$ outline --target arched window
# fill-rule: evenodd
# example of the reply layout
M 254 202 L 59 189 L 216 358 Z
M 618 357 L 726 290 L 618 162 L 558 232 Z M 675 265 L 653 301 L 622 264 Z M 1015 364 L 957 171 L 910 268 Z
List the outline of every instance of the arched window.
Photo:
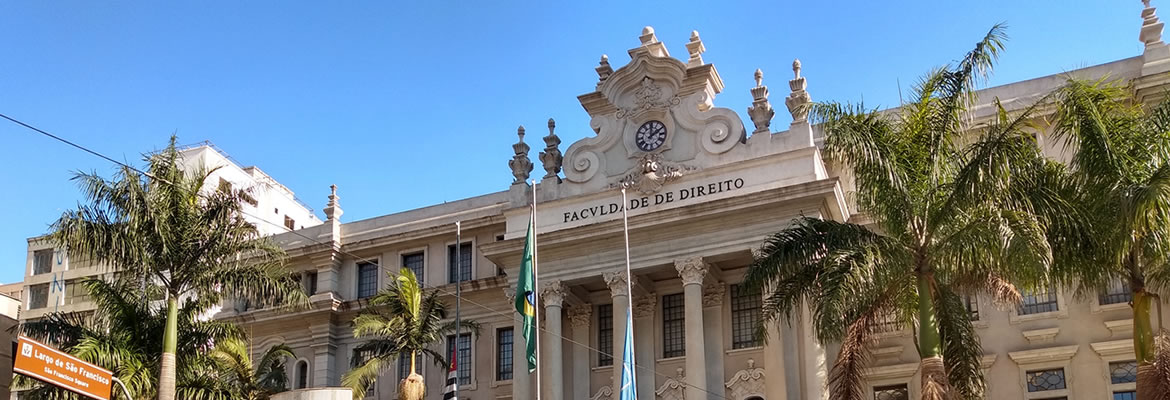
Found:
M 309 370 L 307 361 L 302 360 L 297 362 L 296 369 L 296 374 L 295 389 L 300 389 L 307 388 L 308 376 Z

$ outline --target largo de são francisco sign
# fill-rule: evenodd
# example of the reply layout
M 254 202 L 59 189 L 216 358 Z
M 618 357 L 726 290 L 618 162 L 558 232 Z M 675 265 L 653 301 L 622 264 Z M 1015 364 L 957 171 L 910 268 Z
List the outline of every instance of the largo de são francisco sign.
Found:
M 14 357 L 14 372 L 37 379 L 48 384 L 63 388 L 94 399 L 109 400 L 114 379 L 111 372 L 24 336 L 19 336 L 16 353 Z

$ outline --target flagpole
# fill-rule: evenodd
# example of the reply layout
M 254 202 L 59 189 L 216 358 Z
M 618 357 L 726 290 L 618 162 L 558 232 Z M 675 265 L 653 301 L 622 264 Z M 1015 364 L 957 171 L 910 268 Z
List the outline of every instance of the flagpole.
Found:
M 627 301 L 627 328 L 628 332 L 632 332 L 632 307 L 633 301 L 631 264 L 630 259 L 629 233 L 628 218 L 628 203 L 626 193 L 626 188 L 623 184 L 621 188 L 622 198 L 623 224 L 623 228 L 625 248 L 627 295 L 631 297 Z M 623 357 L 627 356 L 630 357 L 629 364 L 631 368 L 630 374 L 631 384 L 636 394 L 636 374 L 632 369 L 636 365 L 633 351 L 627 352 L 623 350 Z M 633 347 L 633 343 L 623 343 L 626 348 Z M 633 337 L 627 336 L 626 341 L 631 340 Z
M 458 366 L 459 345 L 460 337 L 461 309 L 461 285 L 462 281 L 461 248 L 461 221 L 455 222 L 456 228 L 455 258 L 456 272 L 456 294 L 454 347 L 455 351 L 453 355 L 452 365 Z M 456 380 L 453 391 L 454 398 L 458 399 L 458 391 L 459 381 L 458 370 L 456 367 Z
M 534 322 L 536 325 L 535 346 L 536 360 L 536 394 L 535 398 L 538 400 L 541 398 L 541 375 L 540 366 L 541 362 L 540 357 L 540 298 L 537 255 L 537 238 L 535 221 L 537 200 L 537 182 L 533 179 L 532 184 L 533 198 L 531 212 L 532 224 L 533 228 L 532 243 L 533 260 L 532 270 L 533 276 Z

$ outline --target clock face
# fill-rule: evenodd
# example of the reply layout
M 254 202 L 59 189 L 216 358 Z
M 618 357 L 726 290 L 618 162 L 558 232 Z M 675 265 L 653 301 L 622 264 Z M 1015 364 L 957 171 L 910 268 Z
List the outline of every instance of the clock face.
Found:
M 652 151 L 660 147 L 665 141 L 667 133 L 665 125 L 661 121 L 652 120 L 646 122 L 637 130 L 636 137 L 636 144 L 641 151 Z

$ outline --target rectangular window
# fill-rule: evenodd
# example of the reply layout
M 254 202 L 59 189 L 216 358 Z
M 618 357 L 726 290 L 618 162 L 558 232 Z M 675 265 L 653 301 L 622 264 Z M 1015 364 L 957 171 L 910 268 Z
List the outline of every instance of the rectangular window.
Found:
M 398 381 L 405 379 L 407 377 L 410 366 L 410 354 L 405 352 L 400 354 L 397 367 Z M 415 372 L 421 375 L 422 371 L 422 353 L 416 355 Z
M 424 253 L 422 252 L 402 255 L 402 267 L 410 269 L 415 275 L 419 282 L 425 282 L 424 275 Z
M 456 245 L 448 245 L 449 283 L 456 283 L 458 278 L 461 281 L 470 281 L 472 278 L 472 246 L 469 241 L 468 243 L 464 243 L 459 246 L 458 263 L 456 261 Z
M 597 305 L 598 327 L 598 348 L 599 352 L 598 359 L 598 366 L 609 366 L 613 364 L 613 346 L 614 342 L 613 331 L 613 304 Z
M 680 357 L 685 356 L 685 312 L 684 297 L 682 293 L 677 294 L 667 295 L 662 297 L 663 328 L 663 358 Z
M 49 284 L 43 284 L 39 285 L 35 285 L 29 286 L 29 309 L 39 309 L 46 308 L 49 294 Z
M 970 321 L 979 321 L 980 318 L 979 313 L 979 307 L 978 300 L 977 296 L 973 295 L 969 295 L 964 297 L 964 302 L 969 314 Z
M 908 386 L 904 384 L 900 385 L 892 385 L 873 387 L 874 396 L 874 400 L 909 400 L 909 395 Z
M 471 384 L 471 333 L 459 334 L 458 343 L 457 363 L 458 379 L 460 385 L 467 385 Z M 456 342 L 454 335 L 448 335 L 447 340 L 447 350 L 446 354 L 453 354 L 455 350 Z
M 757 326 L 760 322 L 762 299 L 758 291 L 749 291 L 741 285 L 730 285 L 733 349 L 757 347 L 761 345 L 755 333 Z
M 513 327 L 501 328 L 497 330 L 496 357 L 496 381 L 502 381 L 511 380 L 513 377 Z
M 51 272 L 53 263 L 53 249 L 46 249 L 44 250 L 40 250 L 34 251 L 33 264 L 33 275 L 37 275 L 49 273 Z
M 906 326 L 897 314 L 893 313 L 886 313 L 878 316 L 877 327 L 877 332 L 882 333 L 893 333 L 900 332 Z
M 1136 400 L 1136 391 L 1119 391 L 1113 393 L 1112 400 Z
M 316 294 L 317 290 L 317 272 L 313 271 L 306 274 L 306 280 L 305 285 L 306 291 L 308 295 L 312 295 Z
M 1025 375 L 1026 379 L 1028 392 L 1034 392 L 1066 389 L 1065 372 L 1063 368 L 1050 369 L 1031 371 L 1027 371 Z
M 377 264 L 368 262 L 358 263 L 358 290 L 357 297 L 360 299 L 374 296 L 377 291 L 377 276 L 378 268 Z
M 66 286 L 65 290 L 66 294 L 66 304 L 81 304 L 89 301 L 88 291 L 82 283 L 83 279 L 74 279 L 66 282 Z
M 1122 280 L 1112 280 L 1103 292 L 1099 295 L 1099 305 L 1105 305 L 1112 304 L 1127 303 L 1132 300 L 1132 294 L 1128 283 Z
M 1056 291 L 1049 288 L 1040 288 L 1036 290 L 1025 290 L 1021 291 L 1023 301 L 1018 311 L 1018 315 L 1024 315 L 1059 311 Z
M 295 230 L 295 220 L 291 218 L 286 215 L 285 217 L 284 215 L 284 225 L 287 229 L 291 230 Z
M 1131 383 L 1136 382 L 1137 370 L 1137 366 L 1136 361 L 1122 361 L 1118 362 L 1109 362 L 1109 368 L 1112 385 L 1113 384 Z

